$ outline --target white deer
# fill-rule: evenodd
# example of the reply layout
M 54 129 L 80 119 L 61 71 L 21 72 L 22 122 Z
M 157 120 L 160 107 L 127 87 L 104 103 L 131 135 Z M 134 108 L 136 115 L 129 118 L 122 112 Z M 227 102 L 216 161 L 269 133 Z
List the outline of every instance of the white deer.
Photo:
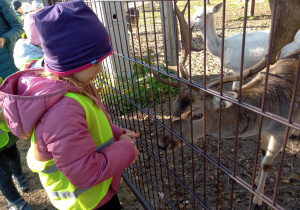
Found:
M 294 41 L 288 44 L 282 48 L 280 54 L 279 59 L 281 59 L 297 49 L 300 48 L 300 31 L 299 29 L 294 38 Z
M 264 31 L 259 31 L 246 33 L 244 58 L 243 69 L 249 68 L 256 64 L 264 58 L 268 49 L 269 29 Z M 241 65 L 242 49 L 243 33 L 240 33 L 224 38 L 224 67 L 232 70 L 237 75 L 240 71 Z M 207 7 L 206 12 L 206 45 L 209 52 L 214 55 L 221 59 L 222 51 L 222 39 L 218 36 L 216 31 L 214 14 L 218 13 L 222 7 L 223 3 L 220 3 L 212 7 Z M 194 24 L 194 29 L 199 29 L 204 37 L 204 8 L 195 6 L 196 11 L 191 18 L 191 23 Z M 235 81 L 233 84 L 232 89 L 235 90 L 238 88 L 239 82 Z

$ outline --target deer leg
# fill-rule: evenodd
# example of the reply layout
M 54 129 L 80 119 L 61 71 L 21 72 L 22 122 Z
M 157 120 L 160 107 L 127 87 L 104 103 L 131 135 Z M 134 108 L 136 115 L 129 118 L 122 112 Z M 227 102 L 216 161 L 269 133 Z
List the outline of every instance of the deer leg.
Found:
M 259 192 L 264 193 L 264 189 L 268 172 L 272 165 L 275 158 L 278 154 L 280 152 L 282 145 L 280 141 L 279 143 L 279 138 L 275 138 L 274 136 L 271 136 L 269 142 L 267 150 L 262 162 L 262 168 L 260 177 L 257 189 Z M 254 197 L 253 202 L 255 205 L 262 206 L 262 200 L 259 198 L 255 196 Z
M 267 134 L 262 134 L 261 137 L 261 154 L 262 152 L 261 162 L 258 174 L 255 180 L 255 185 L 258 186 L 261 175 L 261 173 L 263 166 L 263 160 L 266 154 L 266 152 L 268 148 L 269 139 L 271 138 L 271 135 Z
M 127 25 L 128 31 L 132 32 L 132 28 L 131 23 L 127 23 Z
M 135 22 L 136 22 L 136 32 L 138 32 L 138 28 L 139 20 L 139 16 L 137 16 L 137 18 Z
M 300 132 L 298 130 L 294 129 L 293 129 L 291 133 L 289 138 L 292 139 L 294 139 L 300 136 Z

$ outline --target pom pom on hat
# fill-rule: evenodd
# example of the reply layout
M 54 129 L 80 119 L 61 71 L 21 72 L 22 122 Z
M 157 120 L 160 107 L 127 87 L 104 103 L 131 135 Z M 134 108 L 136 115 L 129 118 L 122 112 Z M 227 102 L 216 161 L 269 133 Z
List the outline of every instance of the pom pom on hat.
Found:
M 92 66 L 93 62 L 98 63 L 113 53 L 111 47 L 108 33 L 106 29 L 94 12 L 81 0 L 73 0 L 48 7 L 44 7 L 34 15 L 35 23 L 37 29 L 40 35 L 40 39 L 43 50 L 45 54 L 45 68 L 54 74 L 64 76 L 76 73 Z
M 39 35 L 39 34 L 35 26 L 35 21 L 33 17 L 35 13 L 36 12 L 31 12 L 26 15 L 24 19 L 24 28 L 27 38 L 32 44 L 36 45 L 40 44 Z
M 31 3 L 35 11 L 36 11 L 41 8 L 43 8 L 43 5 L 37 1 L 34 1 Z
M 23 4 L 19 1 L 15 0 L 11 2 L 11 4 L 15 11 L 19 9 L 22 5 Z

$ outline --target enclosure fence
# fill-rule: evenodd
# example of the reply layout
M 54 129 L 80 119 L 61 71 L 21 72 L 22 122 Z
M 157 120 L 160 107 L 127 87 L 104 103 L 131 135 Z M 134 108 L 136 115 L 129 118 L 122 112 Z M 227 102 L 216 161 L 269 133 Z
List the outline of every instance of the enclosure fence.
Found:
M 258 97 L 262 101 L 258 105 L 244 101 L 243 95 L 247 92 L 240 91 L 236 99 L 224 93 L 231 88 L 231 84 L 222 84 L 217 88 L 211 88 L 207 85 L 216 79 L 223 80 L 226 65 L 208 51 L 206 37 L 209 29 L 204 29 L 204 36 L 199 29 L 191 30 L 192 23 L 191 18 L 196 10 L 194 6 L 212 6 L 223 2 L 223 8 L 215 15 L 217 33 L 222 39 L 221 51 L 224 52 L 224 38 L 234 34 L 252 31 L 271 29 L 271 14 L 268 1 L 222 1 L 210 0 L 209 3 L 204 1 L 170 1 L 83 0 L 97 14 L 108 30 L 114 53 L 111 57 L 102 62 L 104 72 L 95 79 L 95 85 L 103 88 L 100 94 L 113 122 L 121 127 L 141 133 L 136 143 L 141 154 L 136 163 L 126 168 L 123 173 L 123 178 L 145 209 L 252 209 L 254 196 L 272 209 L 295 209 L 300 202 L 299 169 L 299 139 L 290 139 L 289 130 L 299 130 L 300 126 L 292 120 L 299 99 L 297 90 L 299 73 L 298 65 L 294 86 L 291 90 L 290 107 L 285 115 L 274 113 L 266 101 L 270 91 L 268 84 L 269 66 L 265 74 L 265 86 Z M 264 192 L 257 190 L 255 178 L 262 172 L 258 172 L 261 162 L 260 146 L 261 135 L 271 123 L 282 133 L 282 150 L 276 158 L 268 174 Z M 182 44 L 184 39 L 182 32 L 183 25 L 178 24 L 175 7 L 177 5 L 180 11 L 186 9 L 183 14 L 188 27 L 186 43 Z M 224 107 L 229 103 L 235 107 L 234 120 L 230 122 L 228 128 L 222 128 L 227 119 L 222 108 L 224 101 Z M 214 95 L 217 99 L 216 118 L 210 119 L 209 101 Z M 234 130 L 232 138 L 225 138 L 229 127 Z M 242 118 L 250 113 L 254 117 L 249 117 L 246 127 Z M 43 1 L 50 5 L 63 2 L 58 0 Z M 242 130 L 247 130 L 251 125 L 254 129 L 244 136 Z M 245 52 L 245 41 L 238 50 Z M 202 113 L 197 112 L 205 105 Z M 274 102 L 273 106 L 282 106 Z M 202 132 L 201 138 L 197 135 Z M 254 13 L 250 15 L 251 8 Z M 265 165 L 261 171 L 266 170 Z M 205 22 L 207 28 L 209 23 Z

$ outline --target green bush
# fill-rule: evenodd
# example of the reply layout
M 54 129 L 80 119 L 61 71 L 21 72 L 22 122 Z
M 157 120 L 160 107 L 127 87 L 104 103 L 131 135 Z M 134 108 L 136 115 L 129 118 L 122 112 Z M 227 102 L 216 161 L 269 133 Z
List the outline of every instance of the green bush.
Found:
M 115 78 L 115 83 L 118 90 L 127 97 L 144 108 L 151 107 L 155 104 L 163 103 L 165 98 L 172 97 L 178 93 L 177 88 L 161 83 L 159 84 L 158 80 L 152 74 L 150 69 L 140 64 L 135 63 L 132 70 L 133 72 L 132 77 L 127 80 L 126 77 L 121 78 L 119 77 Z M 117 93 L 112 93 L 106 97 L 109 103 L 114 103 L 115 106 L 118 106 L 118 111 L 123 114 L 129 111 L 134 105 L 128 102 L 129 101 Z M 150 49 L 149 52 L 149 56 L 145 57 L 142 60 L 140 57 L 136 57 L 136 60 L 140 61 L 145 64 L 152 65 L 154 58 L 154 51 Z M 166 71 L 166 68 L 161 64 L 160 70 Z M 167 79 L 166 75 L 161 75 L 161 78 Z M 111 99 L 114 98 L 114 100 Z

